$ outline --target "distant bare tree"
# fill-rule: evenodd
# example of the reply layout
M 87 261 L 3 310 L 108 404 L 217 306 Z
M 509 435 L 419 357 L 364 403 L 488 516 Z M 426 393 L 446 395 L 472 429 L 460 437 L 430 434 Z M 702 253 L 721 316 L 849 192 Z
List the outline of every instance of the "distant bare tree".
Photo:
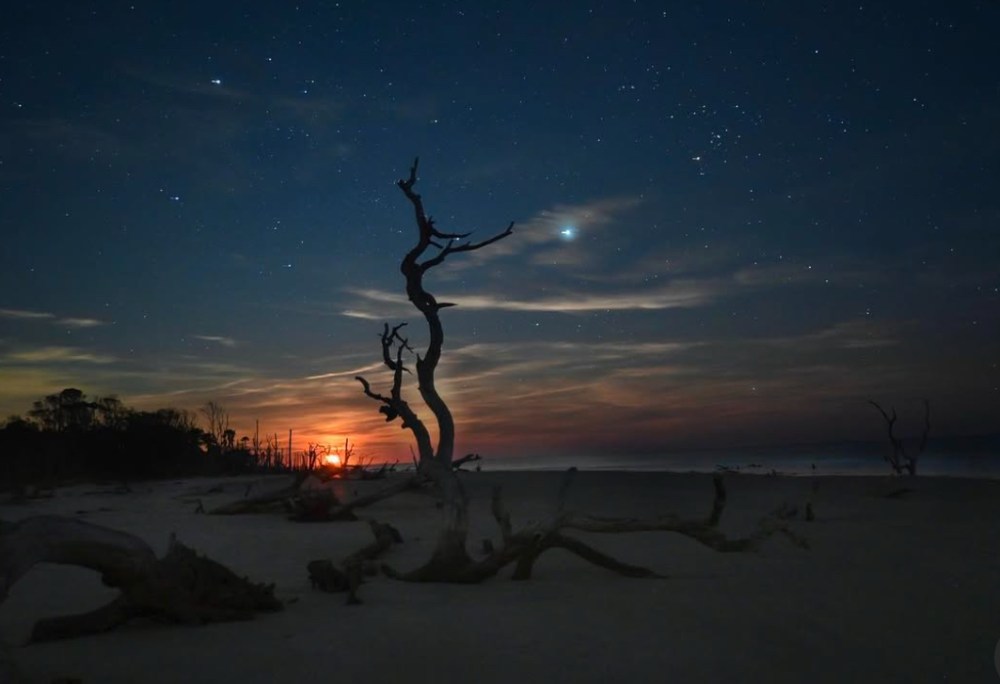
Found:
M 895 435 L 894 426 L 897 420 L 897 414 L 894 407 L 890 407 L 891 416 L 874 400 L 868 401 L 880 412 L 886 423 L 891 452 L 885 454 L 885 458 L 896 474 L 901 474 L 905 471 L 908 475 L 915 475 L 917 470 L 917 462 L 919 457 L 925 449 L 930 428 L 930 414 L 929 403 L 928 399 L 923 399 L 924 411 L 924 421 L 923 430 L 916 451 L 907 451 L 902 440 Z
M 307 448 L 303 454 L 303 465 L 305 469 L 311 471 L 322 465 L 324 456 L 327 452 L 326 447 L 317 443 L 308 442 Z
M 230 430 L 229 425 L 229 412 L 219 404 L 213 400 L 208 402 L 201 407 L 200 412 L 204 417 L 207 424 L 206 433 L 212 436 L 213 443 L 224 450 L 226 445 L 232 443 L 227 434 Z
M 277 432 L 273 434 L 265 434 L 264 445 L 264 457 L 265 467 L 269 469 L 282 470 L 284 467 L 283 455 L 278 438 Z
M 345 442 L 343 450 L 340 456 L 340 467 L 345 470 L 349 467 L 354 451 L 354 447 L 349 444 L 349 438 L 345 438 Z

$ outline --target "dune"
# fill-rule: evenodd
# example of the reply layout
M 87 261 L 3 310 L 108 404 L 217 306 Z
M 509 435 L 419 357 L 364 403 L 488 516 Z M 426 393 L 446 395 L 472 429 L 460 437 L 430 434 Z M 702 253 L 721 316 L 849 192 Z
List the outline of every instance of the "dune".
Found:
M 11 521 L 38 514 L 69 515 L 137 535 L 162 554 L 170 534 L 255 581 L 273 582 L 286 610 L 244 622 L 188 627 L 137 621 L 105 634 L 51 643 L 25 644 L 33 622 L 42 617 L 86 611 L 115 596 L 93 572 L 73 567 L 40 564 L 17 583 L 0 609 L 0 643 L 22 681 L 41 682 L 73 677 L 85 683 L 339 681 L 605 682 L 610 681 L 877 682 L 995 681 L 994 651 L 1000 632 L 1000 481 L 946 478 L 726 476 L 729 498 L 720 528 L 731 536 L 746 534 L 779 506 L 799 511 L 787 524 L 810 541 L 808 550 L 774 536 L 756 553 L 720 554 L 678 534 L 651 532 L 608 535 L 573 533 L 622 560 L 652 568 L 666 578 L 630 580 L 556 549 L 541 557 L 529 582 L 510 581 L 510 571 L 476 586 L 410 584 L 376 576 L 362 586 L 363 606 L 346 606 L 343 594 L 326 594 L 311 588 L 304 566 L 315 558 L 339 559 L 371 540 L 365 522 L 293 523 L 278 515 L 211 516 L 194 513 L 199 501 L 207 508 L 287 482 L 279 477 L 203 479 L 132 484 L 128 492 L 92 484 L 59 488 L 53 498 L 0 506 L 0 519 Z M 708 514 L 713 496 L 709 474 L 583 472 L 579 472 L 566 500 L 568 509 L 603 515 L 646 516 L 670 512 L 693 517 Z M 489 512 L 490 488 L 502 484 L 515 526 L 550 516 L 562 475 L 552 472 L 481 472 L 462 475 L 473 500 L 470 547 L 499 536 Z M 411 568 L 425 560 L 442 518 L 428 492 L 407 492 L 364 509 L 363 515 L 394 524 L 405 538 L 383 560 L 399 569 Z M 383 486 L 378 482 L 336 482 L 341 497 Z M 816 520 L 806 521 L 801 513 L 811 501 Z

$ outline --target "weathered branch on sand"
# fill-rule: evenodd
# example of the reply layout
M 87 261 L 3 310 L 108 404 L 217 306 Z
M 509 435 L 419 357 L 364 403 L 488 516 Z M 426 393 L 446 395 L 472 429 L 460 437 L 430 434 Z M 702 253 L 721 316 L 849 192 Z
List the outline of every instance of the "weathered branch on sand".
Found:
M 167 622 L 190 624 L 251 619 L 257 612 L 282 611 L 283 605 L 274 597 L 274 585 L 256 584 L 238 576 L 224 566 L 195 552 L 172 537 L 167 554 L 159 560 L 144 541 L 129 534 L 71 518 L 56 516 L 37 516 L 0 527 L 0 601 L 4 600 L 13 584 L 35 564 L 45 562 L 81 566 L 100 572 L 104 583 L 121 591 L 121 595 L 107 605 L 87 613 L 41 620 L 34 626 L 31 641 L 48 641 L 108 631 L 133 618 L 148 617 Z
M 291 519 L 304 522 L 343 521 L 357 521 L 355 510 L 368 506 L 407 490 L 418 488 L 428 481 L 421 473 L 394 480 L 374 492 L 342 502 L 326 487 L 304 488 L 307 478 L 287 487 L 253 497 L 249 497 L 224 504 L 211 510 L 209 514 L 224 515 L 253 514 L 280 511 L 290 514 Z
M 452 468 L 455 470 L 459 470 L 467 463 L 480 461 L 482 458 L 478 453 L 471 453 L 457 459 L 452 462 Z
M 335 516 L 332 511 L 342 508 L 340 502 L 330 489 L 320 486 L 308 486 L 311 484 L 317 485 L 321 483 L 315 475 L 305 474 L 296 478 L 292 485 L 257 495 L 230 502 L 212 509 L 208 513 L 214 515 L 233 515 L 281 512 L 289 514 L 291 519 L 299 521 L 324 521 L 338 519 L 352 520 L 356 519 L 346 511 L 342 511 L 343 518 Z
M 366 507 L 405 491 L 418 488 L 424 485 L 427 481 L 422 475 L 418 474 L 397 479 L 389 484 L 373 492 L 350 500 L 333 508 L 330 512 L 331 519 L 349 520 L 353 518 L 355 509 Z
M 402 543 L 402 538 L 399 532 L 391 525 L 371 520 L 369 524 L 374 537 L 374 541 L 342 559 L 338 565 L 325 559 L 308 562 L 307 569 L 313 587 L 328 592 L 348 592 L 347 604 L 360 604 L 361 600 L 357 594 L 358 589 L 365 575 L 373 575 L 378 571 L 372 561 L 396 543 Z
M 484 544 L 487 556 L 479 561 L 457 556 L 448 559 L 436 553 L 428 563 L 410 572 L 400 572 L 386 565 L 381 566 L 388 576 L 405 581 L 425 582 L 477 583 L 495 575 L 505 566 L 516 563 L 513 579 L 521 580 L 530 578 L 534 563 L 541 554 L 552 548 L 562 548 L 591 563 L 629 577 L 664 577 L 651 569 L 626 563 L 604 553 L 576 538 L 565 534 L 564 529 L 601 533 L 619 533 L 645 531 L 662 531 L 680 534 L 716 551 L 724 553 L 756 551 L 767 538 L 780 533 L 798 546 L 806 548 L 808 542 L 779 521 L 768 518 L 762 520 L 757 531 L 747 537 L 730 539 L 717 528 L 726 503 L 726 491 L 721 476 L 717 475 L 714 480 L 715 495 L 711 512 L 706 519 L 685 519 L 671 515 L 647 519 L 594 517 L 563 512 L 563 500 L 574 470 L 570 470 L 562 482 L 555 515 L 547 524 L 530 526 L 517 532 L 512 531 L 510 516 L 503 504 L 501 492 L 497 488 L 493 494 L 492 511 L 501 533 L 501 543 L 498 549 L 491 543 Z

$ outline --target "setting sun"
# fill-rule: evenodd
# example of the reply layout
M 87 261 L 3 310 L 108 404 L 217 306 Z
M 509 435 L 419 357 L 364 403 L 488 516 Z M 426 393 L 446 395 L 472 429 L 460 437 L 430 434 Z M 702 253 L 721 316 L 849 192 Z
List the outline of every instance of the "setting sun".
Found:
M 341 459 L 339 455 L 335 454 L 327 454 L 324 459 L 327 465 L 335 466 L 341 466 Z

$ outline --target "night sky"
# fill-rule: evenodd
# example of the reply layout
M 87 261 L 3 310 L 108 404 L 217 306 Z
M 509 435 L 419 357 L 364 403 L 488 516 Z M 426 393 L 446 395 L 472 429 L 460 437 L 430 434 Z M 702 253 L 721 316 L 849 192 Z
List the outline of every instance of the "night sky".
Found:
M 226 406 L 239 433 L 295 431 L 298 444 L 354 439 L 367 455 L 408 460 L 408 434 L 386 424 L 352 377 L 361 372 L 382 392 L 391 380 L 379 364 L 381 324 L 407 321 L 411 344 L 426 341 L 418 314 L 405 299 L 398 263 L 416 238 L 412 209 L 395 184 L 420 154 L 419 191 L 440 229 L 488 237 L 516 220 L 514 236 L 478 252 L 454 255 L 427 280 L 428 290 L 460 306 L 442 311 L 447 341 L 438 386 L 457 418 L 459 453 L 627 453 L 881 437 L 884 427 L 868 398 L 898 406 L 903 432 L 919 430 L 921 396 L 931 400 L 934 434 L 995 432 L 1000 422 L 1000 4 L 993 2 L 496 2 L 81 2 L 5 2 L 0 43 L 0 415 L 25 414 L 33 400 L 72 385 L 92 396 L 116 394 L 129 406 L 196 409 L 209 399 Z

